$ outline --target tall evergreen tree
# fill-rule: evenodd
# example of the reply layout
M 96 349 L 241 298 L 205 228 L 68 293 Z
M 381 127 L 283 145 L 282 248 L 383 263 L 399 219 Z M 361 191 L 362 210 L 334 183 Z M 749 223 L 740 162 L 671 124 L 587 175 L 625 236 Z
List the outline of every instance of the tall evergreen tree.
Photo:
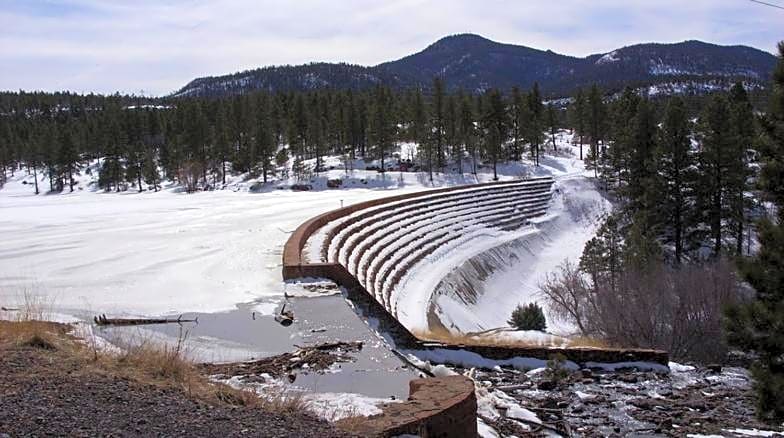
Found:
M 538 83 L 535 83 L 528 97 L 528 105 L 530 121 L 527 132 L 527 139 L 530 145 L 533 158 L 536 166 L 539 166 L 540 156 L 540 148 L 544 140 L 545 112 Z
M 691 151 L 690 132 L 690 125 L 683 100 L 677 97 L 670 100 L 667 105 L 657 143 L 656 158 L 658 165 L 655 182 L 652 187 L 658 191 L 658 210 L 665 241 L 674 245 L 674 256 L 677 264 L 681 263 L 684 252 L 684 244 L 689 223 L 688 218 L 689 209 L 693 206 L 694 186 L 693 157 Z
M 511 93 L 511 99 L 510 106 L 511 112 L 510 116 L 511 122 L 511 126 L 512 146 L 510 156 L 512 160 L 519 160 L 522 156 L 522 143 L 525 141 L 527 124 L 530 118 L 530 111 L 525 97 L 517 87 L 513 87 Z
M 461 99 L 460 106 L 460 110 L 459 130 L 460 140 L 463 145 L 464 150 L 468 153 L 471 158 L 471 162 L 472 174 L 477 175 L 477 157 L 476 130 L 474 108 L 473 102 L 470 96 L 465 96 Z
M 784 41 L 779 46 L 779 61 L 773 76 L 773 96 L 768 114 L 762 122 L 765 135 L 762 151 L 765 163 L 761 175 L 761 185 L 767 195 L 777 206 L 778 218 L 764 220 L 760 225 L 760 250 L 754 258 L 743 260 L 739 266 L 746 280 L 757 292 L 754 301 L 731 308 L 727 312 L 726 325 L 729 343 L 745 350 L 754 352 L 759 356 L 752 368 L 758 400 L 758 412 L 760 417 L 767 420 L 781 422 L 784 418 Z
M 582 88 L 578 88 L 574 98 L 574 102 L 570 107 L 570 117 L 574 135 L 578 137 L 579 141 L 580 160 L 584 159 L 583 147 L 584 141 L 584 137 L 587 131 L 587 104 L 585 95 Z
M 747 205 L 746 194 L 749 188 L 748 179 L 751 175 L 747 157 L 748 151 L 752 148 L 756 134 L 756 125 L 752 107 L 745 89 L 741 83 L 736 83 L 731 89 L 729 94 L 730 104 L 730 121 L 733 132 L 733 144 L 729 151 L 728 181 L 729 215 L 731 231 L 735 238 L 735 248 L 738 255 L 743 254 L 744 233 L 746 222 L 746 209 Z
M 590 141 L 590 157 L 594 170 L 595 176 L 598 176 L 598 169 L 600 157 L 599 144 L 605 133 L 606 115 L 606 110 L 602 94 L 598 86 L 594 84 L 590 90 L 587 101 L 588 105 L 587 114 L 587 124 L 588 134 Z
M 586 243 L 579 263 L 580 269 L 591 277 L 592 283 L 595 289 L 606 287 L 615 292 L 622 265 L 624 248 L 620 219 L 614 215 L 610 215 L 604 221 L 598 230 L 597 235 Z
M 700 175 L 698 189 L 699 211 L 703 212 L 702 219 L 708 226 L 710 230 L 710 238 L 713 243 L 713 256 L 718 256 L 722 249 L 725 225 L 724 219 L 728 216 L 727 210 L 728 202 L 728 177 L 732 163 L 731 159 L 733 144 L 732 129 L 730 125 L 730 112 L 728 99 L 722 95 L 717 95 L 711 99 L 702 116 L 700 131 L 702 142 L 698 160 Z
M 488 92 L 488 101 L 484 117 L 487 128 L 486 146 L 488 154 L 493 164 L 493 179 L 498 181 L 497 164 L 503 150 L 503 146 L 507 138 L 507 113 L 502 95 L 498 90 L 494 89 Z
M 432 111 L 431 109 L 432 123 L 432 129 L 435 145 L 436 163 L 439 169 L 443 169 L 444 165 L 444 160 L 443 151 L 445 131 L 445 86 L 443 80 L 439 77 L 435 77 L 433 84 Z M 431 183 L 432 181 L 432 172 L 431 174 Z
M 636 147 L 638 123 L 637 116 L 641 98 L 633 89 L 627 87 L 618 99 L 614 101 L 608 110 L 608 118 L 607 125 L 608 137 L 611 141 L 611 146 L 607 150 L 601 168 L 605 181 L 614 180 L 616 189 L 621 189 L 624 185 L 629 183 L 631 178 L 631 165 Z M 647 120 L 647 113 L 642 120 Z
M 546 114 L 547 124 L 550 135 L 550 138 L 554 152 L 557 152 L 556 137 L 558 126 L 558 117 L 557 110 L 554 105 L 551 103 L 547 105 Z

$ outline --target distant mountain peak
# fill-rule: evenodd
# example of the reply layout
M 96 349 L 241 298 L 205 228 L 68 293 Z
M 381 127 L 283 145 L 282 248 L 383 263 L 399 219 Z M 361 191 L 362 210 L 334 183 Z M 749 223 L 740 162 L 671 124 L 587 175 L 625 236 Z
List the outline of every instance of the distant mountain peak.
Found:
M 515 86 L 526 89 L 538 82 L 546 95 L 556 97 L 572 94 L 577 87 L 586 87 L 595 83 L 610 90 L 619 89 L 628 84 L 642 86 L 676 82 L 689 83 L 710 81 L 714 83 L 742 80 L 761 87 L 769 80 L 777 59 L 772 54 L 746 46 L 722 46 L 691 39 L 678 43 L 641 43 L 582 58 L 569 56 L 519 45 L 499 43 L 473 33 L 460 33 L 441 38 L 421 51 L 397 60 L 369 67 L 346 64 L 316 63 L 294 66 L 266 67 L 230 75 L 195 79 L 177 92 L 175 96 L 237 94 L 257 90 L 275 91 L 308 90 L 325 88 L 363 89 L 382 83 L 395 88 L 429 87 L 434 77 L 442 77 L 450 89 L 461 89 L 471 92 L 481 92 L 491 87 L 505 90 Z

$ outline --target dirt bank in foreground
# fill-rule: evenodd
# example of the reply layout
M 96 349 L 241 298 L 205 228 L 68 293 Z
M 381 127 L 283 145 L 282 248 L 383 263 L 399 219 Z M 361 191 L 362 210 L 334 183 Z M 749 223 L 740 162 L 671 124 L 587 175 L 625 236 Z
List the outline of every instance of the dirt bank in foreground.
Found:
M 204 380 L 182 379 L 173 368 L 171 375 L 147 370 L 134 371 L 130 368 L 100 359 L 94 360 L 66 334 L 63 326 L 51 324 L 31 329 L 10 323 L 0 321 L 0 430 L 0 437 L 55 435 L 85 436 L 211 436 L 340 437 L 348 436 L 325 422 L 297 412 L 279 412 L 249 403 L 227 388 L 209 395 L 204 389 Z

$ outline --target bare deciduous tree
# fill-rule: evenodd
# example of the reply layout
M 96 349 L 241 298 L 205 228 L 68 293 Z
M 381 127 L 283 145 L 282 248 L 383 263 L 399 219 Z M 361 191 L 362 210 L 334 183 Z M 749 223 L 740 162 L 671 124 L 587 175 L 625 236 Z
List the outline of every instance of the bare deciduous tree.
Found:
M 204 167 L 196 161 L 190 161 L 183 164 L 179 172 L 179 179 L 184 185 L 187 192 L 192 193 L 196 191 L 198 187 L 198 182 L 202 175 Z
M 722 307 L 742 299 L 742 293 L 732 265 L 723 259 L 698 265 L 675 267 L 659 264 L 645 271 L 629 270 L 621 273 L 614 287 L 603 284 L 593 285 L 589 277 L 569 262 L 563 263 L 557 272 L 549 274 L 539 288 L 555 316 L 574 324 L 583 336 L 600 338 L 618 346 L 665 349 L 673 358 L 695 360 L 705 362 L 719 360 L 725 356 L 727 348 L 722 333 Z

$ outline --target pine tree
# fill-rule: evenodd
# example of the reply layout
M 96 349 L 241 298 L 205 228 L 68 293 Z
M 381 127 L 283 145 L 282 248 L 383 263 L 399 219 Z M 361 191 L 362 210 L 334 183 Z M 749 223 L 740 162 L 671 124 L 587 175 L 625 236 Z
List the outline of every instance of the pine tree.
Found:
M 511 314 L 511 318 L 507 323 L 518 330 L 527 330 L 546 331 L 546 319 L 542 308 L 536 302 L 530 303 L 525 306 L 518 305 Z
M 733 132 L 732 145 L 729 151 L 729 164 L 727 169 L 728 191 L 727 195 L 729 199 L 728 203 L 730 228 L 734 235 L 736 246 L 736 253 L 741 256 L 743 252 L 744 232 L 746 221 L 746 211 L 747 203 L 745 195 L 749 188 L 748 179 L 750 174 L 747 157 L 748 150 L 752 147 L 756 134 L 756 128 L 752 105 L 742 84 L 737 82 L 731 89 L 729 94 L 730 104 L 730 121 Z
M 269 99 L 266 94 L 262 94 L 257 98 L 256 123 L 256 129 L 254 135 L 255 146 L 258 163 L 261 167 L 263 183 L 267 183 L 268 177 L 272 170 L 272 161 L 276 152 L 277 144 L 275 140 L 274 126 L 271 116 Z
M 588 134 L 590 141 L 590 157 L 594 170 L 595 176 L 598 176 L 598 169 L 600 157 L 599 144 L 605 133 L 606 115 L 606 110 L 602 94 L 598 86 L 594 84 L 591 88 L 587 101 L 588 105 L 586 117 Z
M 379 159 L 381 164 L 380 168 L 381 172 L 386 172 L 385 158 L 393 146 L 396 132 L 396 121 L 393 115 L 393 110 L 394 104 L 391 91 L 387 88 L 380 85 L 376 87 L 373 98 L 372 115 L 370 119 L 369 135 L 371 143 L 374 147 L 375 152 L 375 156 Z
M 582 88 L 578 88 L 574 98 L 574 101 L 570 108 L 570 118 L 574 133 L 579 139 L 580 160 L 584 160 L 583 148 L 584 140 L 587 130 L 587 104 L 584 92 L 583 92 Z
M 445 88 L 443 80 L 439 77 L 435 77 L 433 83 L 432 111 L 431 109 L 433 135 L 435 142 L 435 160 L 438 168 L 443 170 L 444 165 L 443 148 L 445 132 Z M 432 172 L 431 174 L 431 183 L 432 181 Z
M 460 140 L 463 145 L 464 150 L 467 151 L 471 158 L 472 174 L 477 175 L 477 157 L 476 130 L 474 108 L 473 102 L 471 96 L 464 96 L 460 103 L 460 110 L 459 130 Z
M 156 193 L 160 188 L 161 178 L 158 169 L 158 162 L 155 150 L 153 147 L 148 147 L 145 152 L 144 165 L 142 169 L 142 175 L 146 184 L 153 187 L 153 189 Z
M 493 164 L 493 179 L 498 181 L 497 168 L 497 164 L 503 150 L 503 146 L 507 138 L 507 129 L 508 125 L 506 108 L 501 93 L 494 89 L 487 92 L 488 100 L 484 117 L 488 132 L 486 139 L 486 143 L 487 151 Z
M 462 169 L 462 157 L 463 154 L 462 145 L 458 140 L 458 115 L 456 99 L 457 99 L 455 95 L 447 95 L 444 116 L 445 138 L 446 144 L 451 148 L 450 155 L 458 169 Z M 462 174 L 462 170 L 458 171 Z
M 662 227 L 665 241 L 673 243 L 675 251 L 674 257 L 677 264 L 681 263 L 684 251 L 684 244 L 688 227 L 688 212 L 694 201 L 694 174 L 693 169 L 694 161 L 691 152 L 690 135 L 691 131 L 683 100 L 677 97 L 670 99 L 667 105 L 657 143 L 656 158 L 658 165 L 656 179 L 653 186 L 658 192 L 660 220 Z
M 553 151 L 557 153 L 556 136 L 558 125 L 558 118 L 557 111 L 553 103 L 547 104 L 546 116 L 547 114 L 547 124 L 550 134 Z
M 741 349 L 754 352 L 759 356 L 752 369 L 758 400 L 758 414 L 762 419 L 779 422 L 784 420 L 784 182 L 784 41 L 779 46 L 779 62 L 774 72 L 773 95 L 769 112 L 762 122 L 765 135 L 762 151 L 764 159 L 764 165 L 761 176 L 761 186 L 778 208 L 777 220 L 764 220 L 760 225 L 760 239 L 761 247 L 757 255 L 740 263 L 740 269 L 747 282 L 756 290 L 756 298 L 749 303 L 730 308 L 726 314 L 726 326 L 728 342 Z
M 597 235 L 586 243 L 579 264 L 580 270 L 587 273 L 591 278 L 594 288 L 599 289 L 606 286 L 612 291 L 616 292 L 617 281 L 621 271 L 624 251 L 622 227 L 618 216 L 610 215 L 604 221 L 598 230 Z
M 70 192 L 73 192 L 75 184 L 74 174 L 79 172 L 80 155 L 78 151 L 78 147 L 75 140 L 75 134 L 65 127 L 60 134 L 60 145 L 57 162 L 58 166 L 58 174 L 67 177 Z
M 510 156 L 512 160 L 518 160 L 522 158 L 522 144 L 526 137 L 527 125 L 530 119 L 530 110 L 527 103 L 526 98 L 517 87 L 513 87 L 511 94 L 511 133 L 513 142 Z
M 722 248 L 725 227 L 724 220 L 727 216 L 728 194 L 728 177 L 732 163 L 731 159 L 733 144 L 732 129 L 730 125 L 730 114 L 729 103 L 726 97 L 722 95 L 717 95 L 711 99 L 702 117 L 700 130 L 702 139 L 701 151 L 698 156 L 698 161 L 700 176 L 698 188 L 699 211 L 703 212 L 702 220 L 707 224 L 710 230 L 710 238 L 713 242 L 713 255 L 718 257 Z
M 611 145 L 607 150 L 602 171 L 605 181 L 615 180 L 615 188 L 619 190 L 631 180 L 631 165 L 632 157 L 635 146 L 638 125 L 637 120 L 637 114 L 641 99 L 633 89 L 627 87 L 618 99 L 612 103 L 609 109 L 608 126 L 608 136 L 611 141 Z
M 544 127 L 545 123 L 544 118 L 545 115 L 538 83 L 535 83 L 527 99 L 530 121 L 528 125 L 527 136 L 527 140 L 531 147 L 531 152 L 536 166 L 539 166 L 540 156 L 540 147 L 544 140 Z
M 658 131 L 657 124 L 649 102 L 647 98 L 642 98 L 638 105 L 636 115 L 633 121 L 633 139 L 629 149 L 628 184 L 623 190 L 628 204 L 627 208 L 634 212 L 639 212 L 647 216 L 646 221 L 647 225 L 653 225 L 653 221 L 649 219 L 657 208 L 658 201 L 655 196 L 653 184 L 655 171 L 654 153 Z
M 411 129 L 412 139 L 418 146 L 420 154 L 423 151 L 428 157 L 432 156 L 432 151 L 426 150 L 424 149 L 429 147 L 428 136 L 428 116 L 427 111 L 421 90 L 417 89 L 412 100 L 412 118 Z M 428 170 L 430 174 L 430 179 L 432 183 L 432 163 L 428 163 Z
M 226 105 L 222 102 L 218 102 L 215 112 L 215 120 L 214 127 L 211 132 L 212 134 L 212 140 L 215 150 L 215 155 L 220 164 L 221 184 L 226 185 L 227 164 L 230 160 L 230 151 L 231 153 L 229 138 L 227 116 L 227 110 Z

